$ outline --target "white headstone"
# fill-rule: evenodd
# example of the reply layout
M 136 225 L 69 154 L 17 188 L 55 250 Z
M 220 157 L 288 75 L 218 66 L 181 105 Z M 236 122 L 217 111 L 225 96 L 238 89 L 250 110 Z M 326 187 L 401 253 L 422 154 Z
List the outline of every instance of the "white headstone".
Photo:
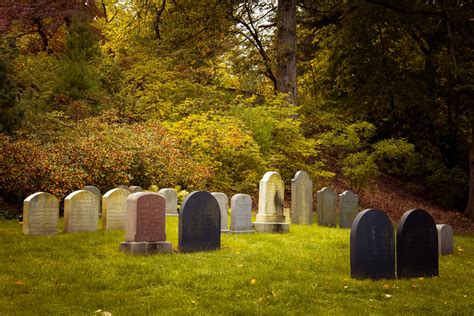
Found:
M 227 232 L 229 231 L 228 226 L 228 215 L 229 201 L 227 195 L 221 192 L 211 192 L 212 196 L 216 199 L 219 205 L 221 214 L 221 232 Z
M 57 233 L 57 226 L 59 215 L 59 203 L 57 197 L 45 192 L 38 192 L 29 196 L 24 200 L 23 207 L 23 233 L 27 235 L 52 235 Z
M 297 224 L 304 224 L 308 225 L 312 224 L 313 212 L 312 207 L 313 197 L 312 186 L 312 182 L 308 175 L 305 171 L 298 171 L 295 176 L 291 183 L 291 215 L 292 223 Z
M 159 190 L 158 194 L 159 194 L 163 197 L 164 197 L 166 203 L 165 205 L 165 209 L 166 215 L 178 216 L 177 205 L 177 193 L 175 189 L 171 188 L 165 188 L 163 189 Z
M 347 190 L 339 195 L 340 217 L 340 228 L 351 228 L 354 220 L 358 213 L 359 205 L 359 200 L 358 196 L 351 191 Z
M 250 195 L 244 194 L 235 194 L 231 199 L 231 223 L 230 228 L 231 232 L 236 233 L 247 233 L 254 232 L 252 229 L 252 212 L 252 200 Z
M 451 226 L 446 224 L 438 224 L 437 226 L 436 224 L 438 236 L 438 253 L 441 255 L 446 255 L 453 254 L 453 230 Z
M 74 191 L 65 198 L 64 213 L 64 225 L 63 232 L 78 232 L 97 231 L 99 208 L 99 201 L 95 195 L 87 190 L 80 190 L 78 191 Z
M 255 229 L 260 232 L 288 232 L 289 225 L 286 221 L 283 208 L 284 198 L 284 184 L 278 172 L 267 172 L 260 182 L 259 191 L 259 202 L 258 213 L 256 217 L 256 221 L 254 224 Z
M 124 229 L 125 227 L 126 204 L 127 198 L 131 193 L 127 190 L 119 188 L 116 188 L 109 191 L 103 195 L 102 200 L 102 225 L 103 229 L 107 230 L 114 229 Z
M 317 205 L 318 225 L 322 226 L 337 227 L 336 212 L 336 193 L 329 188 L 325 187 L 317 192 Z

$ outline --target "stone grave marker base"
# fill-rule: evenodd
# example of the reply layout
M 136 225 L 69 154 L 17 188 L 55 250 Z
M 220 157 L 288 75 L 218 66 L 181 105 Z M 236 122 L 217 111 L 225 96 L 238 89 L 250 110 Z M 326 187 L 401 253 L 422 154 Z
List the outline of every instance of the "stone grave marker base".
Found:
M 255 230 L 248 230 L 234 231 L 230 230 L 229 233 L 234 234 L 244 234 L 255 233 Z
M 275 223 L 261 222 L 254 222 L 253 225 L 254 229 L 258 232 L 269 233 L 288 233 L 289 231 L 289 224 L 284 222 Z
M 128 254 L 135 255 L 151 255 L 157 253 L 172 253 L 172 243 L 165 241 L 147 242 L 141 241 L 143 242 L 120 242 L 120 251 Z

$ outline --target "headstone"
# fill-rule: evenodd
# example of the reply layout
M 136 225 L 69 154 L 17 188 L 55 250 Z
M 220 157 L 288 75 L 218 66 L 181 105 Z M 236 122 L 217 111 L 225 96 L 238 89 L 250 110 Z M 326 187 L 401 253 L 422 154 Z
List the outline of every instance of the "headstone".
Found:
M 165 188 L 160 190 L 159 190 L 158 194 L 159 194 L 164 197 L 164 198 L 166 202 L 166 208 L 165 206 L 167 216 L 178 216 L 177 205 L 177 193 L 175 189 L 171 188 Z
M 331 188 L 325 187 L 317 192 L 317 205 L 318 225 L 322 226 L 337 227 L 336 212 L 336 194 Z
M 59 215 L 59 203 L 57 197 L 45 192 L 38 192 L 29 196 L 24 200 L 23 207 L 23 233 L 27 235 L 53 235 L 57 233 L 57 226 Z
M 293 224 L 304 224 L 308 225 L 312 224 L 313 214 L 313 210 L 312 206 L 313 200 L 313 191 L 312 182 L 308 175 L 305 171 L 298 171 L 295 176 L 291 183 L 291 218 Z
M 64 226 L 63 230 L 65 233 L 70 232 L 84 232 L 97 231 L 99 208 L 99 200 L 96 195 L 86 190 L 79 190 L 71 193 L 65 198 L 64 211 Z
M 451 226 L 446 224 L 438 224 L 437 226 L 436 224 L 438 235 L 438 251 L 439 255 L 446 255 L 453 254 L 453 230 Z
M 132 193 L 143 192 L 143 191 L 142 187 L 138 186 L 129 186 L 128 190 Z
M 125 229 L 125 221 L 127 198 L 131 193 L 127 190 L 119 188 L 116 188 L 109 191 L 103 195 L 102 200 L 102 225 L 103 229 L 107 230 L 114 229 Z
M 217 201 L 209 192 L 201 191 L 196 191 L 189 194 L 184 200 L 179 213 L 179 250 L 182 252 L 189 252 L 213 250 L 220 249 L 221 221 L 221 214 L 219 205 Z
M 438 235 L 435 222 L 429 213 L 421 209 L 413 209 L 404 213 L 397 228 L 397 276 L 400 278 L 425 277 L 438 276 Z
M 348 189 L 339 195 L 340 217 L 340 228 L 351 228 L 353 222 L 358 213 L 359 204 L 359 200 L 358 196 Z
M 120 250 L 126 253 L 137 255 L 146 255 L 156 253 L 171 253 L 172 250 L 171 243 L 166 241 L 166 236 L 165 225 L 166 221 L 165 210 L 165 201 L 163 197 L 156 193 L 150 192 L 138 192 L 129 195 L 126 200 L 127 205 L 125 221 L 125 242 L 120 243 Z
M 101 200 L 101 194 L 100 190 L 96 187 L 91 185 L 87 185 L 82 188 L 82 190 L 86 190 L 92 193 L 100 200 Z
M 357 215 L 352 225 L 350 236 L 350 255 L 351 277 L 358 279 L 395 279 L 395 247 L 394 232 L 392 224 L 389 218 L 384 212 L 377 209 L 366 209 Z
M 212 196 L 216 199 L 219 205 L 221 213 L 221 232 L 225 233 L 229 232 L 228 225 L 228 215 L 229 201 L 227 195 L 221 192 L 211 192 Z
M 286 221 L 283 208 L 284 198 L 284 184 L 280 176 L 277 172 L 267 172 L 260 182 L 259 191 L 259 200 L 258 213 L 256 217 L 256 222 L 254 222 L 254 227 L 257 232 L 272 232 L 285 233 L 289 231 L 289 225 Z
M 115 188 L 119 188 L 130 191 L 129 186 L 125 185 L 116 185 Z
M 235 194 L 231 199 L 231 220 L 230 231 L 233 233 L 253 233 L 254 231 L 252 228 L 252 200 L 250 195 L 244 194 Z

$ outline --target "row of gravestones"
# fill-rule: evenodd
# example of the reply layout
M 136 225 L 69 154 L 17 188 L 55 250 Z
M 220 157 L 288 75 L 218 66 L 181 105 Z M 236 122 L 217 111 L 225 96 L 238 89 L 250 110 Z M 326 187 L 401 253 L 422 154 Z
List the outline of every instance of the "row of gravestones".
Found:
M 375 209 L 366 209 L 357 215 L 352 225 L 350 239 L 350 255 L 351 277 L 359 279 L 385 279 L 419 277 L 429 277 L 438 275 L 438 254 L 451 254 L 453 250 L 453 231 L 449 225 L 437 225 L 429 213 L 421 209 L 415 209 L 408 211 L 403 215 L 397 228 L 396 241 L 396 250 L 395 245 L 394 229 L 390 220 L 385 212 Z

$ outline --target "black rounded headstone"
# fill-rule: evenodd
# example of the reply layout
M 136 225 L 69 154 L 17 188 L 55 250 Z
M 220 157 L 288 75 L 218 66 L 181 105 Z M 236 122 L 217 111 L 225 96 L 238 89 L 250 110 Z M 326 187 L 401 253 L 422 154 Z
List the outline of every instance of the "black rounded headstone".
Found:
M 359 279 L 391 279 L 395 278 L 395 256 L 394 233 L 392 224 L 386 213 L 377 209 L 366 209 L 358 214 L 355 218 L 351 228 L 350 241 L 350 249 L 351 277 Z
M 400 221 L 397 231 L 397 276 L 400 278 L 437 276 L 439 274 L 438 267 L 438 241 L 437 230 L 435 222 L 429 213 L 421 209 L 413 209 L 404 213 Z
M 217 201 L 209 192 L 201 191 L 195 191 L 188 195 L 183 202 L 179 214 L 179 234 L 178 247 L 180 251 L 185 252 L 202 251 L 220 249 L 221 219 L 220 207 Z

